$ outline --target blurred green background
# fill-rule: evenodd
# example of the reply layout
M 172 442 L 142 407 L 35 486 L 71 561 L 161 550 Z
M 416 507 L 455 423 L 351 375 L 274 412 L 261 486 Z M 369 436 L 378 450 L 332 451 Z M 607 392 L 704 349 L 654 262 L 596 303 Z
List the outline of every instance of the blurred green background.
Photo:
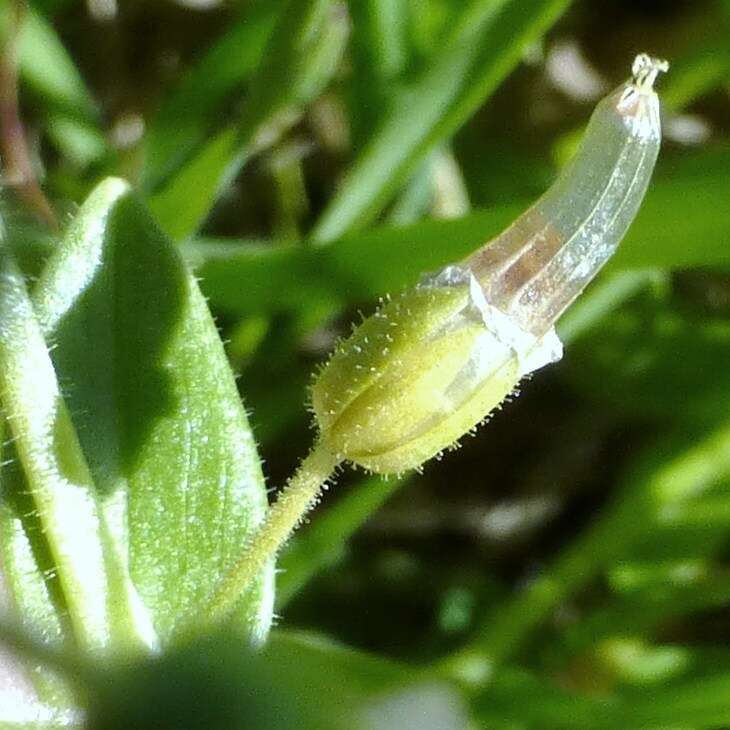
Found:
M 270 651 L 288 657 L 296 628 L 310 630 L 381 659 L 356 654 L 338 677 L 357 702 L 371 695 L 362 676 L 399 670 L 368 665 L 385 659 L 423 667 L 438 663 L 475 682 L 469 713 L 484 727 L 588 727 L 601 725 L 588 700 L 624 697 L 634 715 L 613 715 L 605 727 L 730 727 L 730 29 L 730 3 L 706 0 L 557 1 L 357 0 L 350 2 L 173 0 L 37 0 L 29 4 L 17 50 L 22 130 L 40 183 L 63 224 L 101 176 L 119 174 L 143 190 L 162 226 L 181 244 L 217 317 L 256 434 L 270 487 L 282 485 L 313 441 L 305 390 L 313 369 L 378 297 L 414 282 L 421 273 L 458 259 L 495 233 L 548 186 L 571 153 L 597 100 L 627 77 L 634 54 L 644 51 L 669 59 L 673 68 L 660 82 L 665 138 L 653 185 L 632 231 L 609 267 L 561 322 L 565 359 L 523 383 L 520 394 L 457 450 L 418 474 L 385 482 L 347 471 L 281 556 L 278 596 L 280 618 Z M 11 213 L 27 235 L 19 252 L 29 273 L 37 270 L 45 248 L 31 199 L 20 190 Z M 434 695 L 449 719 L 420 727 L 459 727 L 466 710 Z M 487 659 L 505 662 L 490 690 Z

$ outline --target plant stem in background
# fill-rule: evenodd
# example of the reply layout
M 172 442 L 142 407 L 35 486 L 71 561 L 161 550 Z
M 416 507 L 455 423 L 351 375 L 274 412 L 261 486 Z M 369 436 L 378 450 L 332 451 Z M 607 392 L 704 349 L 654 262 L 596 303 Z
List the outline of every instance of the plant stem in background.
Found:
M 238 561 L 221 581 L 211 600 L 204 609 L 210 621 L 223 620 L 234 608 L 240 598 L 262 570 L 276 555 L 281 547 L 309 510 L 313 508 L 327 481 L 339 463 L 339 459 L 326 447 L 319 442 L 304 460 L 297 471 L 269 510 L 260 528 Z
M 7 16 L 3 18 L 2 47 L 0 51 L 0 147 L 3 163 L 2 179 L 5 184 L 15 189 L 19 197 L 24 200 L 40 219 L 53 230 L 58 230 L 58 222 L 52 207 L 38 184 L 27 143 L 23 124 L 20 117 L 18 91 L 18 43 L 25 10 L 25 5 L 17 0 L 2 12 Z

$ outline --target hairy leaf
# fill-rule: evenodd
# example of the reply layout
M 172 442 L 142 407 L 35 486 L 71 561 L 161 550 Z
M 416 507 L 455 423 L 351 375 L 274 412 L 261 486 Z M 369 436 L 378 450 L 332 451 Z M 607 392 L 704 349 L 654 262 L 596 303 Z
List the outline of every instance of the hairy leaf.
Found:
M 142 204 L 121 180 L 107 179 L 90 195 L 49 263 L 35 291 L 36 310 L 48 337 L 55 343 L 53 356 L 80 438 L 120 545 L 128 545 L 130 574 L 164 642 L 202 607 L 222 571 L 238 556 L 267 506 L 262 475 L 251 432 L 218 334 L 196 282 Z M 262 637 L 271 618 L 270 574 L 244 598 L 238 615 L 254 638 Z

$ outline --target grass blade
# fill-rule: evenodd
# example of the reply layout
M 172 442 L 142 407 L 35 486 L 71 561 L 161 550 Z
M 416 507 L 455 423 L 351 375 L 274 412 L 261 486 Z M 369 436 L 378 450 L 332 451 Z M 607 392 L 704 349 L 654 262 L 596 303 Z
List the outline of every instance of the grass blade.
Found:
M 273 247 L 267 244 L 205 239 L 187 244 L 184 250 L 201 277 L 204 290 L 214 306 L 240 315 L 305 308 L 312 302 L 338 307 L 348 303 L 368 301 L 386 292 L 394 292 L 417 281 L 423 272 L 437 270 L 447 264 L 460 260 L 502 229 L 521 212 L 525 204 L 511 204 L 476 212 L 457 220 L 428 220 L 404 227 L 383 226 L 342 238 L 326 246 L 305 248 L 297 246 Z M 648 193 L 641 211 L 608 268 L 614 273 L 630 269 L 679 269 L 697 266 L 730 267 L 730 211 L 725 203 L 730 196 L 730 181 L 719 163 L 717 172 L 700 177 L 689 171 L 656 183 Z M 686 205 L 688 188 L 691 192 L 692 205 Z
M 254 71 L 276 21 L 281 2 L 266 1 L 258 4 L 253 10 L 247 12 L 228 29 L 184 77 L 174 91 L 167 96 L 153 119 L 145 136 L 145 160 L 141 183 L 146 190 L 155 191 L 188 160 L 196 148 L 204 141 L 205 137 L 223 111 L 227 100 L 238 91 Z
M 517 64 L 525 47 L 541 36 L 569 5 L 569 0 L 477 0 L 465 9 L 450 39 L 416 80 L 394 98 L 372 137 L 357 158 L 338 192 L 325 210 L 312 233 L 312 239 L 320 242 L 333 240 L 373 219 L 383 208 L 433 147 L 451 136 L 483 103 Z
M 720 480 L 730 478 L 730 425 L 724 424 L 698 441 L 690 441 L 690 446 L 679 447 L 668 458 L 666 444 L 628 477 L 614 503 L 575 543 L 563 551 L 554 563 L 520 593 L 510 600 L 485 622 L 473 645 L 454 658 L 455 666 L 481 665 L 485 669 L 510 657 L 539 624 L 565 600 L 610 563 L 621 556 L 655 525 L 662 511 L 702 493 Z
M 334 73 L 347 36 L 347 25 L 332 0 L 295 0 L 285 7 L 264 52 L 262 65 L 257 70 L 245 99 L 240 119 L 220 132 L 153 196 L 150 206 L 164 230 L 175 239 L 184 239 L 196 231 L 206 218 L 220 193 L 235 176 L 249 157 L 264 146 L 268 146 L 297 119 L 303 106 L 316 96 Z

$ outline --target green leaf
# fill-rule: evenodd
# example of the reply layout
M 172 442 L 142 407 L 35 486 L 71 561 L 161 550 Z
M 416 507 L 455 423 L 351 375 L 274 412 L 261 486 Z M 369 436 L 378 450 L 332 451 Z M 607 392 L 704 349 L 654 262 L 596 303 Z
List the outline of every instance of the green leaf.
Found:
M 298 696 L 314 695 L 329 718 L 346 728 L 359 727 L 369 728 L 416 727 L 428 715 L 433 727 L 460 728 L 467 726 L 466 702 L 455 683 L 436 674 L 432 669 L 410 666 L 345 646 L 323 637 L 303 632 L 275 631 L 262 655 Z
M 331 78 L 337 66 L 347 35 L 347 25 L 332 0 L 292 0 L 284 9 L 262 56 L 262 62 L 251 82 L 239 120 L 223 129 L 153 196 L 150 206 L 164 230 L 174 238 L 183 239 L 194 233 L 205 220 L 219 195 L 233 179 L 250 156 L 277 139 L 299 116 L 303 108 Z
M 183 77 L 173 92 L 166 96 L 160 108 L 152 120 L 145 136 L 145 160 L 142 176 L 142 184 L 145 189 L 154 191 L 189 158 L 192 153 L 204 140 L 207 132 L 215 126 L 229 98 L 238 92 L 254 71 L 273 28 L 281 5 L 281 1 L 266 0 L 244 14 L 234 22 Z
M 633 727 L 648 728 L 687 727 L 711 730 L 715 728 L 727 726 L 730 721 L 730 673 L 725 672 L 699 679 L 690 680 L 660 688 L 653 688 L 649 691 L 637 691 L 624 694 L 623 710 L 612 719 L 611 724 L 603 723 L 603 727 Z
M 498 670 L 486 689 L 476 694 L 472 701 L 473 708 L 481 727 L 496 728 L 507 730 L 511 728 L 543 728 L 580 729 L 594 726 L 596 718 L 604 716 L 611 706 L 605 699 L 570 693 L 561 688 L 543 680 L 524 670 L 509 667 Z
M 107 153 L 107 144 L 98 123 L 99 110 L 76 66 L 51 24 L 41 13 L 25 5 L 18 40 L 18 59 L 19 73 L 23 86 L 38 97 L 41 109 L 46 113 L 49 135 L 52 141 L 64 155 L 79 165 L 86 165 L 99 159 Z M 7 0 L 0 0 L 0 9 L 7 23 L 9 9 L 12 4 Z M 9 32 L 9 26 L 3 32 Z
M 630 299 L 639 292 L 650 286 L 660 287 L 666 284 L 667 276 L 666 272 L 654 269 L 628 269 L 609 273 L 603 276 L 578 299 L 562 317 L 557 329 L 561 340 L 566 344 L 571 343 L 590 330 L 624 302 Z
M 351 717 L 350 708 L 343 704 L 333 692 L 328 699 L 319 691 L 318 678 L 307 675 L 306 668 L 291 662 L 272 662 L 260 652 L 253 652 L 237 632 L 229 626 L 182 643 L 157 656 L 147 657 L 135 663 L 119 663 L 106 672 L 90 698 L 86 726 L 91 730 L 115 730 L 165 728 L 251 730 L 344 730 L 354 725 L 339 723 L 341 713 Z
M 35 291 L 35 308 L 49 338 L 54 342 L 53 356 L 83 446 L 120 546 L 128 544 L 130 573 L 164 643 L 200 610 L 221 574 L 240 553 L 266 509 L 265 488 L 253 438 L 216 328 L 194 278 L 190 275 L 170 241 L 159 231 L 145 207 L 121 180 L 107 179 L 90 195 L 49 263 Z M 267 573 L 242 601 L 238 616 L 252 638 L 262 638 L 271 618 L 271 575 Z
M 89 119 L 96 119 L 98 112 L 97 107 L 73 61 L 67 52 L 52 26 L 42 15 L 29 8 L 24 15 L 19 41 L 19 64 L 21 77 L 31 90 L 47 102 L 53 109 L 67 113 L 73 116 Z M 3 0 L 2 5 L 9 5 L 8 0 Z
M 49 568 L 58 572 L 58 583 L 74 638 L 80 646 L 90 651 L 104 650 L 111 644 L 136 640 L 137 630 L 129 618 L 128 593 L 107 526 L 100 512 L 94 484 L 58 384 L 45 341 L 22 278 L 5 244 L 0 247 L 0 389 L 3 407 L 24 481 L 31 496 L 51 564 L 38 563 L 38 569 Z M 13 534 L 6 538 L 6 549 L 19 551 L 6 560 L 12 573 L 30 562 L 31 540 L 42 538 L 28 536 L 29 523 L 18 525 L 18 503 L 12 500 L 25 498 L 16 492 L 4 500 Z M 41 605 L 49 583 L 39 584 L 36 571 L 31 571 L 28 588 L 19 599 L 26 606 L 35 606 L 41 625 L 35 629 L 54 639 L 60 633 L 54 611 Z M 22 480 L 11 476 L 10 483 L 17 489 Z
M 242 315 L 304 308 L 316 301 L 336 308 L 352 302 L 364 302 L 415 283 L 421 274 L 457 262 L 504 228 L 525 208 L 527 204 L 511 204 L 480 211 L 456 220 L 429 220 L 403 227 L 385 226 L 353 234 L 321 247 L 282 246 L 206 238 L 185 245 L 184 251 L 201 277 L 204 290 L 214 307 Z M 730 267 L 730 210 L 725 202 L 730 198 L 730 181 L 723 167 L 727 157 L 720 153 L 718 165 L 710 165 L 704 156 L 698 163 L 709 168 L 703 176 L 690 169 L 679 169 L 674 179 L 657 181 L 650 189 L 637 218 L 608 268 L 615 272 L 628 269 L 678 269 L 696 266 Z
M 703 423 L 725 419 L 730 408 L 730 321 L 727 317 L 695 309 L 680 301 L 648 296 L 641 298 L 605 319 L 600 329 L 572 344 L 567 375 L 585 397 L 602 403 L 606 408 L 657 419 L 663 422 L 686 420 Z
M 730 582 L 725 571 L 712 570 L 690 582 L 648 586 L 626 594 L 616 595 L 585 615 L 580 622 L 568 626 L 549 645 L 547 650 L 552 662 L 564 666 L 567 659 L 586 651 L 611 636 L 644 635 L 650 634 L 663 624 L 694 613 L 723 608 L 730 600 Z
M 285 630 L 275 630 L 272 634 L 262 655 L 271 663 L 283 667 L 297 666 L 296 676 L 291 679 L 310 682 L 321 690 L 324 700 L 328 691 L 336 690 L 335 694 L 338 704 L 362 702 L 367 697 L 400 687 L 418 680 L 425 672 L 376 655 L 369 654 L 338 643 L 325 637 L 308 632 Z
M 61 113 L 50 113 L 46 122 L 46 130 L 50 140 L 63 154 L 67 158 L 77 166 L 83 168 L 104 158 L 109 152 L 106 140 L 103 134 L 96 125 Z
M 413 723 L 413 716 L 408 713 L 408 707 L 423 717 L 425 704 L 431 709 L 452 710 L 448 717 L 451 722 L 434 720 L 434 727 L 472 727 L 465 724 L 464 705 L 467 697 L 482 728 L 590 728 L 591 719 L 606 709 L 605 700 L 571 694 L 522 669 L 505 667 L 494 673 L 486 690 L 476 693 L 431 668 L 420 668 L 363 652 L 311 633 L 276 630 L 272 634 L 263 656 L 285 675 L 291 667 L 297 667 L 291 682 L 317 691 L 323 703 L 335 714 L 355 711 L 360 718 L 367 718 L 378 727 L 393 727 L 399 710 Z M 411 727 L 404 718 L 402 726 Z M 350 715 L 350 727 L 354 724 Z
M 351 122 L 356 140 L 366 139 L 372 127 L 378 120 L 383 105 L 387 103 L 397 81 L 407 69 L 409 50 L 407 45 L 408 11 L 406 0 L 359 0 L 348 3 L 353 26 L 352 39 L 353 78 L 352 83 L 354 109 L 351 115 Z
M 434 55 L 431 62 L 415 80 L 394 96 L 369 141 L 358 156 L 340 188 L 322 215 L 311 235 L 318 242 L 334 240 L 353 228 L 361 226 L 376 216 L 434 146 L 451 136 L 477 110 L 518 63 L 525 47 L 536 40 L 556 21 L 569 5 L 569 0 L 473 0 L 456 21 L 450 37 Z
M 685 527 L 718 528 L 724 531 L 730 528 L 730 493 L 716 495 L 712 495 L 700 500 L 696 500 L 689 504 L 684 504 L 667 517 L 671 524 Z
M 43 532 L 43 525 L 35 508 L 26 479 L 12 444 L 8 443 L 2 453 L 0 475 L 0 584 L 8 592 L 9 612 L 28 634 L 32 633 L 42 642 L 55 645 L 62 644 L 65 636 L 71 635 L 67 608 L 53 558 Z M 39 697 L 57 706 L 70 706 L 70 700 L 67 690 L 41 668 L 31 673 Z M 7 434 L 6 423 L 0 420 L 0 442 L 4 442 Z
M 359 63 L 363 73 L 372 74 L 372 78 L 387 84 L 398 78 L 404 72 L 408 59 L 408 53 L 405 40 L 408 9 L 406 0 L 366 0 L 362 2 L 354 2 L 349 5 L 354 27 L 353 42 L 353 52 Z
M 722 149 L 711 157 L 698 156 L 698 165 L 707 165 L 704 170 L 693 171 L 689 165 L 679 166 L 674 170 L 667 164 L 662 170 L 664 177 L 653 184 L 631 229 L 609 265 L 611 269 L 642 268 L 680 269 L 701 266 L 730 268 L 730 212 L 724 202 L 730 193 L 730 182 L 726 173 L 727 150 Z M 713 158 L 720 167 L 715 169 Z
M 705 44 L 683 57 L 672 63 L 671 72 L 662 86 L 661 97 L 664 104 L 674 111 L 681 110 L 709 91 L 730 81 L 730 51 L 725 33 L 717 40 Z

